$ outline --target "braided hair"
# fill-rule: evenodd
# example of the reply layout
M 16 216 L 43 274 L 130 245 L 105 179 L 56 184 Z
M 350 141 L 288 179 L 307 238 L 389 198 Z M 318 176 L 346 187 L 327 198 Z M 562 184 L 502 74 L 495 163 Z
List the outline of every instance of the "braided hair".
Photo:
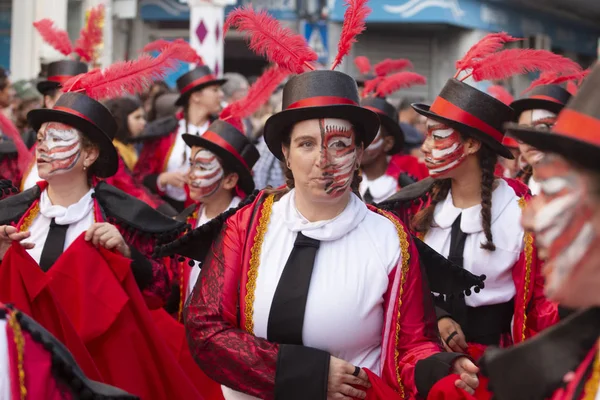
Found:
M 411 222 L 411 228 L 418 233 L 426 234 L 431 226 L 432 226 L 434 213 L 436 205 L 441 201 L 445 200 L 451 188 L 451 179 L 445 179 L 437 180 L 433 185 L 431 191 L 431 199 L 429 205 L 416 213 Z

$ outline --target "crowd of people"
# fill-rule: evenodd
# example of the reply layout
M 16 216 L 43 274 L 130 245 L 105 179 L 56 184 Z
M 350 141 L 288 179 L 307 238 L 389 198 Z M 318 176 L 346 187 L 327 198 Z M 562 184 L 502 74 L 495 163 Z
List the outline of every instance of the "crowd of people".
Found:
M 248 37 L 251 49 L 266 56 L 270 64 L 261 76 L 248 79 L 236 72 L 217 76 L 188 43 L 159 41 L 146 46 L 159 52 L 100 70 L 88 67 L 94 58 L 93 46 L 62 51 L 66 58 L 47 64 L 36 80 L 14 82 L 0 69 L 0 399 L 206 399 L 349 400 L 439 399 L 556 400 L 600 399 L 600 320 L 598 311 L 600 204 L 598 161 L 600 154 L 600 66 L 585 70 L 575 62 L 545 50 L 502 50 L 505 43 L 518 40 L 505 33 L 488 34 L 455 63 L 457 70 L 430 104 L 401 94 L 403 89 L 427 82 L 406 59 L 386 59 L 374 65 L 363 55 L 353 59 L 360 73 L 355 77 L 335 70 L 365 26 L 366 3 L 350 0 L 335 61 L 330 69 L 316 66 L 317 55 L 300 37 L 271 18 L 248 7 L 232 10 L 226 23 Z M 525 70 L 541 74 L 517 100 L 498 84 Z M 195 64 L 170 88 L 161 79 L 177 62 Z M 92 39 L 101 9 L 94 9 L 81 36 Z M 34 23 L 44 40 L 58 33 L 49 20 Z M 490 81 L 493 89 L 482 91 L 473 82 Z

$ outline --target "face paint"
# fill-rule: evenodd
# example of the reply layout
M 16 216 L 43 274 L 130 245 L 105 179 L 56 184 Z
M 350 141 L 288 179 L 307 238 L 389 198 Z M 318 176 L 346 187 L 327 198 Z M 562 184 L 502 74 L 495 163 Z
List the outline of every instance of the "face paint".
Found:
M 356 163 L 356 147 L 353 127 L 348 121 L 336 119 L 320 119 L 319 124 L 321 135 L 320 164 L 325 182 L 324 189 L 327 194 L 333 197 L 338 197 L 342 195 L 351 184 Z
M 427 138 L 432 140 L 431 154 L 425 156 L 425 163 L 432 177 L 436 177 L 444 174 L 460 165 L 466 156 L 460 134 L 455 130 L 437 122 L 429 120 Z
M 224 171 L 216 156 L 211 152 L 205 149 L 200 149 L 193 154 L 192 155 L 192 162 L 190 167 L 189 176 L 190 187 L 199 194 L 199 197 L 204 198 L 211 196 L 218 190 L 224 177 Z
M 536 110 L 532 110 L 531 115 L 531 127 L 537 130 L 544 131 L 550 131 L 556 122 L 557 115 L 547 110 L 538 109 Z M 533 166 L 538 164 L 544 156 L 544 153 L 529 145 L 522 143 L 520 145 L 527 164 Z
M 380 129 L 372 143 L 365 149 L 362 159 L 362 165 L 365 166 L 370 164 L 377 159 L 384 151 L 384 140 L 383 135 Z
M 46 126 L 42 135 L 38 138 L 37 155 L 38 169 L 44 165 L 49 165 L 50 169 L 48 175 L 71 170 L 76 164 L 81 154 L 81 146 L 79 134 L 77 129 L 61 123 L 55 122 L 49 122 Z
M 600 242 L 591 221 L 594 212 L 586 180 L 568 162 L 558 155 L 548 154 L 537 164 L 537 177 L 541 186 L 541 193 L 526 207 L 523 217 L 523 226 L 535 233 L 539 254 L 547 260 L 543 270 L 546 280 L 546 292 L 548 296 L 555 296 L 560 289 L 565 287 L 573 273 L 583 264 L 590 261 L 589 254 L 593 247 L 597 247 Z

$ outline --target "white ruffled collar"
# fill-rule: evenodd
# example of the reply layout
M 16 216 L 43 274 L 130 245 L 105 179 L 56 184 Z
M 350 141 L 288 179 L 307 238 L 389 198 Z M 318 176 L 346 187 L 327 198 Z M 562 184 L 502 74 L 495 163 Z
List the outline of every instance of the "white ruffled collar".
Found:
M 322 241 L 331 241 L 339 239 L 354 229 L 363 221 L 367 214 L 368 210 L 367 206 L 352 192 L 350 199 L 345 209 L 339 215 L 332 219 L 322 221 L 310 222 L 297 210 L 295 200 L 295 190 L 293 189 L 279 200 L 283 214 L 283 221 L 290 231 L 295 232 L 302 232 L 305 236 Z
M 57 205 L 53 205 L 45 189 L 42 193 L 39 201 L 40 213 L 47 218 L 51 219 L 54 218 L 56 223 L 60 225 L 69 225 L 83 220 L 93 210 L 93 197 L 94 189 L 90 189 L 78 202 L 67 207 Z

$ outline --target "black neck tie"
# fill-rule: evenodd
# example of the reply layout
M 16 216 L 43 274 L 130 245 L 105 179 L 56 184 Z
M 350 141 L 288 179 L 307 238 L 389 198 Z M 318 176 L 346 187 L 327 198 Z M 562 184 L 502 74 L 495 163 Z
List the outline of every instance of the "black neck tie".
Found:
M 50 224 L 50 228 L 42 252 L 39 265 L 43 271 L 48 271 L 63 252 L 66 235 L 69 225 L 57 225 L 53 217 Z
M 449 260 L 459 266 L 464 268 L 464 259 L 463 257 L 467 234 L 460 229 L 462 213 L 458 216 L 452 225 L 451 232 L 450 249 L 448 257 Z M 467 314 L 465 299 L 458 296 L 449 301 L 450 309 L 453 319 L 463 327 L 466 327 L 466 312 Z
M 363 196 L 363 199 L 366 204 L 373 204 L 374 199 L 370 191 L 370 189 L 367 189 Z
M 320 241 L 306 237 L 299 231 L 294 246 L 287 261 L 276 289 L 273 299 L 268 320 L 267 335 L 268 340 L 274 342 L 282 344 L 293 344 L 302 345 L 302 333 L 307 297 L 316 255 Z

